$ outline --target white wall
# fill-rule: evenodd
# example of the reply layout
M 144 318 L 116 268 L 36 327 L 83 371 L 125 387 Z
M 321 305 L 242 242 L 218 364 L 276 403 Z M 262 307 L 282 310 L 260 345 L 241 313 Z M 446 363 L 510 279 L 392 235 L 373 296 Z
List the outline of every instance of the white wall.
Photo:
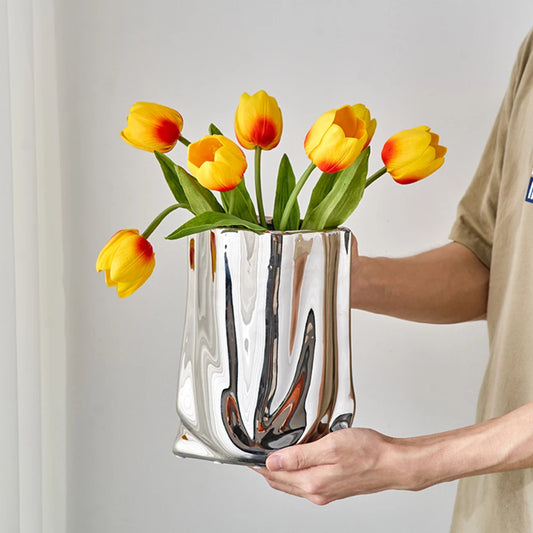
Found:
M 349 221 L 364 254 L 404 255 L 445 243 L 457 203 L 475 168 L 504 91 L 517 48 L 533 20 L 533 4 L 527 0 L 502 2 L 491 0 L 452 0 L 445 3 L 422 0 L 340 1 L 216 1 L 127 0 L 57 1 L 57 26 L 62 168 L 64 185 L 68 351 L 67 409 L 68 533 L 144 533 L 149 531 L 238 532 L 351 530 L 363 532 L 446 532 L 450 522 L 455 482 L 417 493 L 392 492 L 349 499 L 322 508 L 271 490 L 257 474 L 247 468 L 176 459 L 170 453 L 176 427 L 174 404 L 177 363 L 184 313 L 185 242 L 166 242 L 163 237 L 187 218 L 183 213 L 170 218 L 152 240 L 159 262 L 150 281 L 132 297 L 120 301 L 93 268 L 99 249 L 117 228 L 142 228 L 172 200 L 152 155 L 128 147 L 119 137 L 130 105 L 141 99 L 176 107 L 185 117 L 185 136 L 198 139 L 211 120 L 231 134 L 233 114 L 241 93 L 264 89 L 276 97 L 284 113 L 285 127 L 281 147 L 264 156 L 265 197 L 272 201 L 274 167 L 286 150 L 299 172 L 308 164 L 301 144 L 306 131 L 321 112 L 346 103 L 364 102 L 378 119 L 372 168 L 378 168 L 380 145 L 395 131 L 427 122 L 449 149 L 446 165 L 434 177 L 409 187 L 398 187 L 386 176 L 371 188 L 356 214 Z M 471 423 L 487 354 L 485 325 L 427 326 L 353 312 L 353 358 L 358 401 L 357 423 L 398 437 L 436 432 Z M 178 146 L 171 156 L 184 162 L 184 147 Z

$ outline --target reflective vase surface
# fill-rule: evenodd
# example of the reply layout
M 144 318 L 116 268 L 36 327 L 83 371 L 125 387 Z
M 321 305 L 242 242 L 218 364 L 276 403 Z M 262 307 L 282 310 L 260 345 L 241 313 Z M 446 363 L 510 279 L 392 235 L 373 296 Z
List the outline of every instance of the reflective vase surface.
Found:
M 351 232 L 343 227 L 336 230 L 317 232 L 267 232 L 259 234 L 244 230 L 218 229 L 199 233 L 188 238 L 189 264 L 185 322 L 178 382 L 177 407 L 180 424 L 173 451 L 177 455 L 234 464 L 263 465 L 269 453 L 283 447 L 315 440 L 332 431 L 351 426 L 355 410 L 351 365 L 350 315 L 350 288 Z

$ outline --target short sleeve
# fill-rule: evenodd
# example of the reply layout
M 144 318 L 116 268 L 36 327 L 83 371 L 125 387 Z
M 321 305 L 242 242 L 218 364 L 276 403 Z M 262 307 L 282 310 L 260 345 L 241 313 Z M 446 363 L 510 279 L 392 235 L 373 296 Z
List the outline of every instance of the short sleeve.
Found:
M 507 132 L 510 118 L 512 113 L 514 100 L 523 72 L 531 51 L 531 45 L 533 38 L 532 30 L 523 42 L 513 69 L 510 82 L 476 172 L 470 185 L 458 206 L 456 219 L 450 234 L 450 239 L 466 246 L 490 269 L 494 229 L 496 220 L 501 179 L 507 144 Z

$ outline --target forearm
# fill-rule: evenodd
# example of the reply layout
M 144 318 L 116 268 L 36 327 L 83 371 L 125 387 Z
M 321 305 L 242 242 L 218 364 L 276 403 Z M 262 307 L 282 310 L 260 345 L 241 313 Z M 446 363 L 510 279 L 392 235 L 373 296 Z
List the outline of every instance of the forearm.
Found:
M 414 321 L 436 323 L 453 323 L 483 318 L 486 312 L 489 271 L 470 250 L 458 243 L 451 243 L 442 247 L 411 257 L 394 259 L 359 257 L 355 251 L 352 257 L 351 296 L 351 306 L 355 308 Z
M 523 468 L 533 467 L 533 401 L 504 416 L 486 421 L 479 424 L 434 435 L 404 439 L 391 439 L 388 452 L 384 454 L 385 461 L 390 461 L 398 467 L 398 488 L 422 489 L 438 483 L 480 474 L 493 473 Z

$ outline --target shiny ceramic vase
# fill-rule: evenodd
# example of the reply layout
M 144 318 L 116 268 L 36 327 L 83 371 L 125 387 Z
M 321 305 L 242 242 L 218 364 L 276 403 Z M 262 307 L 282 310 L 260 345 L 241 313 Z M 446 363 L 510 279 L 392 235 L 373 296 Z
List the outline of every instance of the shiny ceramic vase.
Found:
M 263 465 L 269 453 L 286 446 L 313 441 L 332 431 L 351 426 L 355 410 L 351 368 L 350 315 L 350 286 L 351 232 L 343 227 L 333 231 L 313 232 L 266 232 L 260 235 L 246 230 L 217 229 L 190 236 L 188 240 L 188 286 L 185 323 L 178 382 L 177 407 L 180 425 L 173 452 L 178 456 L 199 458 L 226 463 Z

